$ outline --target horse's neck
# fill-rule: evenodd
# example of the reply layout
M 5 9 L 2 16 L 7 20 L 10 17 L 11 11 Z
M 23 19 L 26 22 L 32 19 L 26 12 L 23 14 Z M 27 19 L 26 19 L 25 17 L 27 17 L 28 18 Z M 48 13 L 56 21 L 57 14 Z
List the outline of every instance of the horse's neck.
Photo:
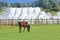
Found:
M 28 23 L 24 21 L 24 22 L 21 23 Z

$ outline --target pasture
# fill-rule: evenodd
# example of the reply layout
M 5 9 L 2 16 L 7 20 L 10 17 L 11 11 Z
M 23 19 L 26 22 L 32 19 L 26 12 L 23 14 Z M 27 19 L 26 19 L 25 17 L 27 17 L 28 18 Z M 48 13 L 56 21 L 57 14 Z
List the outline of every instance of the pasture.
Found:
M 0 24 L 0 40 L 60 40 L 60 24 L 50 24 L 46 25 L 31 25 L 31 31 L 29 32 L 28 33 L 26 29 L 25 32 L 19 33 L 18 26 L 12 26 L 14 27 L 10 26 L 4 26 L 6 25 L 2 26 Z

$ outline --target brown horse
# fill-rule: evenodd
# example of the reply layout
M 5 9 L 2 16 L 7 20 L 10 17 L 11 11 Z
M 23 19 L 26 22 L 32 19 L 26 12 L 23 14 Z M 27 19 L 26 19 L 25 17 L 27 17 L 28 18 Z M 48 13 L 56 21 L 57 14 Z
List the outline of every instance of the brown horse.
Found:
M 29 26 L 28 22 L 24 21 L 20 22 L 18 22 L 19 27 L 19 31 L 21 34 L 21 30 L 23 26 L 24 28 L 23 33 L 25 30 L 26 27 L 27 29 L 27 31 L 30 32 L 30 24 Z

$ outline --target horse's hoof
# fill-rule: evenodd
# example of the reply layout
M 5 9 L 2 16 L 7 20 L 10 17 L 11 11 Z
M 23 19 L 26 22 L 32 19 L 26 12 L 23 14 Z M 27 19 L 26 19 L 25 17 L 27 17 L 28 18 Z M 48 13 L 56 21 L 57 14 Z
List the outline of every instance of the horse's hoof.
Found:
M 20 31 L 19 33 L 21 33 Z
M 24 31 L 23 30 L 23 32 L 24 32 Z

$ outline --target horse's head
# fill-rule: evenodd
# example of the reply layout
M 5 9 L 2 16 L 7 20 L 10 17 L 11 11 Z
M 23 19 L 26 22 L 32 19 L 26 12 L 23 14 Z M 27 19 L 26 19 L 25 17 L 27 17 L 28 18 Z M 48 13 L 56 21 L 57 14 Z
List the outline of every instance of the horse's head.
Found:
M 30 25 L 27 26 L 27 31 L 30 32 Z

